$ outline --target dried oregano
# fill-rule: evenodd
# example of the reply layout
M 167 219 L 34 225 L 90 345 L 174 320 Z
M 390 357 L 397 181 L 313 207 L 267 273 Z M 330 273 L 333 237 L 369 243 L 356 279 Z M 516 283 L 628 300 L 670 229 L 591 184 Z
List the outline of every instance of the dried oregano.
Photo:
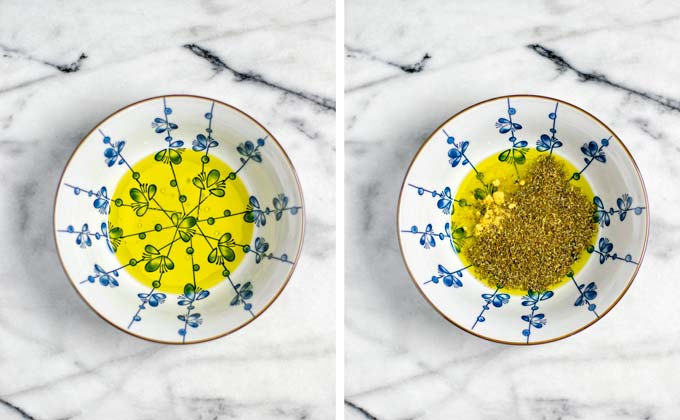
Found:
M 597 226 L 592 223 L 593 205 L 577 186 L 572 184 L 562 164 L 550 156 L 540 156 L 531 166 L 515 192 L 503 194 L 500 190 L 478 202 L 477 214 L 479 218 L 473 237 L 465 250 L 478 275 L 492 284 L 521 290 L 543 290 L 563 280 L 574 262 L 592 241 Z

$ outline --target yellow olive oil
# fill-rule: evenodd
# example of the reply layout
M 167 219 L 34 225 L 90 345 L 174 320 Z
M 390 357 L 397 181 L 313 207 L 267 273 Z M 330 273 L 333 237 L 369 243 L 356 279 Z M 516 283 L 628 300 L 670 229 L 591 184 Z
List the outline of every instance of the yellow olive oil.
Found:
M 254 225 L 244 221 L 243 216 L 249 201 L 249 194 L 244 184 L 228 165 L 216 157 L 189 149 L 181 152 L 181 162 L 174 163 L 155 154 L 138 161 L 119 181 L 112 196 L 109 218 L 109 235 L 117 258 L 133 278 L 150 288 L 169 293 L 180 294 L 187 283 L 195 283 L 199 288 L 207 289 L 223 281 L 227 272 L 235 270 L 246 254 L 243 248 L 251 243 Z M 233 260 L 221 259 L 209 261 L 211 253 L 215 256 L 220 250 L 218 244 L 234 251 Z

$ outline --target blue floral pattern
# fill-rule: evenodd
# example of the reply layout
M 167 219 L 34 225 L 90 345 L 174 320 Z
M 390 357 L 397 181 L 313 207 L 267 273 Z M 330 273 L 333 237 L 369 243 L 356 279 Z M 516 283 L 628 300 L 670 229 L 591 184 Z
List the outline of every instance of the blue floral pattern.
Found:
M 502 289 L 502 285 L 498 285 L 495 289 L 493 293 L 484 293 L 480 295 L 484 301 L 481 311 L 476 318 L 471 328 L 472 331 L 478 324 L 486 321 L 486 317 L 484 315 L 485 312 L 489 310 L 491 306 L 499 308 L 506 304 L 510 301 L 510 295 L 506 293 L 498 293 Z
M 552 120 L 552 128 L 549 130 L 551 134 L 550 135 L 542 134 L 537 142 L 537 146 L 536 149 L 540 152 L 544 152 L 549 151 L 549 154 L 552 155 L 553 149 L 559 148 L 563 146 L 563 143 L 556 138 L 557 129 L 556 131 L 557 111 L 559 103 L 555 102 L 555 110 L 548 115 L 549 119 Z
M 618 214 L 620 221 L 624 221 L 629 211 L 631 211 L 636 215 L 641 215 L 642 211 L 646 209 L 646 207 L 642 206 L 633 207 L 633 198 L 628 194 L 624 193 L 621 197 L 617 199 L 617 205 L 618 209 L 616 210 L 611 206 L 608 211 L 599 195 L 594 197 L 593 202 L 596 207 L 593 214 L 593 221 L 600 224 L 601 227 L 605 227 L 610 225 L 610 217 L 616 214 Z
M 522 128 L 521 124 L 513 121 L 513 116 L 517 113 L 516 109 L 511 106 L 510 98 L 507 98 L 507 118 L 501 117 L 495 124 L 496 128 L 498 128 L 500 134 L 511 133 L 507 140 L 511 143 L 511 147 L 502 151 L 498 156 L 498 160 L 502 162 L 506 162 L 514 166 L 517 176 L 519 176 L 517 165 L 523 165 L 526 161 L 526 154 L 529 150 L 527 140 L 517 140 L 517 131 L 521 130 Z
M 528 327 L 522 331 L 522 335 L 526 337 L 526 342 L 529 343 L 532 328 L 541 329 L 546 325 L 547 321 L 545 314 L 536 312 L 539 308 L 539 302 L 547 300 L 554 296 L 554 292 L 550 291 L 537 292 L 529 290 L 526 295 L 522 297 L 522 306 L 530 306 L 531 312 L 532 313 L 520 316 L 522 320 L 528 323 Z
M 455 207 L 454 203 L 458 204 L 459 207 L 464 207 L 469 205 L 465 199 L 457 200 L 452 197 L 451 188 L 447 186 L 440 192 L 423 187 L 412 184 L 407 185 L 417 190 L 418 196 L 422 196 L 426 193 L 434 198 L 438 198 L 436 205 L 445 215 L 451 215 L 455 213 Z
M 118 287 L 119 283 L 117 279 L 119 275 L 118 269 L 107 271 L 103 269 L 100 265 L 94 263 L 94 273 L 88 276 L 86 280 L 81 281 L 81 284 L 86 282 L 93 283 L 97 282 L 101 285 L 107 287 Z
M 638 263 L 632 259 L 632 255 L 628 254 L 621 258 L 617 253 L 612 253 L 613 249 L 613 245 L 607 237 L 601 237 L 598 242 L 598 248 L 596 249 L 592 246 L 587 247 L 587 251 L 590 253 L 595 253 L 599 255 L 599 260 L 600 264 L 604 264 L 608 260 L 620 260 L 629 263 L 638 265 Z
M 598 294 L 597 290 L 597 286 L 595 282 L 591 282 L 587 284 L 578 284 L 575 279 L 574 273 L 570 271 L 566 276 L 570 279 L 577 289 L 579 293 L 578 297 L 574 303 L 574 306 L 584 306 L 595 315 L 595 317 L 599 318 L 599 315 L 596 310 L 597 306 L 593 301 L 597 298 Z
M 583 172 L 589 167 L 592 162 L 597 161 L 602 163 L 606 163 L 606 158 L 604 148 L 608 146 L 611 136 L 608 138 L 602 139 L 599 146 L 595 141 L 586 142 L 581 148 L 581 152 L 587 157 L 584 158 L 585 166 L 578 172 L 572 173 L 571 179 L 575 180 L 579 180 Z
M 182 306 L 186 306 L 187 310 L 185 314 L 178 315 L 177 318 L 184 323 L 183 327 L 178 330 L 178 334 L 182 337 L 182 342 L 185 342 L 188 331 L 188 327 L 193 328 L 198 328 L 203 322 L 203 320 L 200 313 L 191 313 L 195 308 L 195 303 L 208 297 L 211 293 L 207 290 L 203 290 L 192 283 L 187 283 L 184 288 L 183 294 L 178 297 L 178 305 Z
M 448 287 L 458 288 L 463 287 L 462 279 L 464 271 L 471 267 L 471 265 L 464 267 L 454 271 L 450 271 L 443 266 L 444 265 L 438 264 L 438 275 L 433 275 L 430 280 L 427 281 L 423 284 L 432 283 L 437 284 L 441 281 L 444 286 Z

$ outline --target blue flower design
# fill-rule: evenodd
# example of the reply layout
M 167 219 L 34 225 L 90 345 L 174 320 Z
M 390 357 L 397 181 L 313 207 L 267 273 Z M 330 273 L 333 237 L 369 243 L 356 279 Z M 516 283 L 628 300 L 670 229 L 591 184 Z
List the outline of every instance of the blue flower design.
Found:
M 217 141 L 212 139 L 212 137 L 209 138 L 202 134 L 198 134 L 195 139 L 192 143 L 192 149 L 195 151 L 202 151 L 207 150 L 210 148 L 218 146 L 219 144 Z
M 183 337 L 183 342 L 185 342 L 187 331 L 187 327 L 196 328 L 203 323 L 200 313 L 190 313 L 195 308 L 194 303 L 207 298 L 211 293 L 207 290 L 202 290 L 191 283 L 187 283 L 184 288 L 182 295 L 178 296 L 178 305 L 187 307 L 187 311 L 186 314 L 181 314 L 176 317 L 180 320 L 184 322 L 184 326 L 178 330 L 178 334 Z
M 549 130 L 552 135 L 542 134 L 537 142 L 537 146 L 536 148 L 539 152 L 543 152 L 548 151 L 552 154 L 553 149 L 562 147 L 563 143 L 556 138 L 555 135 L 557 131 L 556 129 L 557 111 L 559 103 L 556 102 L 554 111 L 548 115 L 549 119 L 552 120 L 552 128 Z
M 148 293 L 139 293 L 138 296 L 142 301 L 142 305 L 148 303 L 152 307 L 156 307 L 165 302 L 167 295 L 163 293 L 155 292 Z
M 522 297 L 522 306 L 530 306 L 531 312 L 530 314 L 521 316 L 522 320 L 528 323 L 528 327 L 522 331 L 522 335 L 526 337 L 526 342 L 529 342 L 532 327 L 540 329 L 546 324 L 547 320 L 544 313 L 535 313 L 539 308 L 538 306 L 539 302 L 547 300 L 554 296 L 554 292 L 550 291 L 538 292 L 529 290 L 526 295 Z
M 610 226 L 610 216 L 607 210 L 606 210 L 602 201 L 599 196 L 595 196 L 592 202 L 596 205 L 596 209 L 593 214 L 593 221 L 600 224 L 601 227 Z
M 434 237 L 433 229 L 432 224 L 428 224 L 425 230 L 422 234 L 420 238 L 420 244 L 426 248 L 424 249 L 428 249 L 431 247 L 435 247 L 436 243 Z
M 524 315 L 520 318 L 524 321 L 530 323 L 530 325 L 536 328 L 541 328 L 546 324 L 547 320 L 546 321 L 545 316 L 542 312 L 538 314 L 528 315 Z M 529 330 L 522 331 L 528 333 L 526 334 L 528 337 Z
M 604 264 L 608 259 L 615 260 L 619 260 L 638 265 L 636 261 L 632 260 L 632 256 L 628 254 L 623 257 L 619 257 L 617 253 L 612 253 L 614 246 L 607 237 L 601 237 L 598 242 L 598 249 L 595 249 L 592 245 L 587 247 L 587 251 L 590 253 L 596 252 L 595 253 L 599 254 L 599 260 L 600 264 Z
M 294 206 L 288 207 L 289 200 L 287 196 L 283 194 L 279 194 L 272 199 L 274 209 L 273 210 L 268 207 L 262 208 L 258 199 L 254 196 L 249 197 L 249 203 L 246 207 L 243 217 L 244 220 L 249 223 L 255 223 L 256 227 L 266 226 L 267 216 L 273 212 L 275 216 L 275 220 L 279 221 L 285 211 L 289 211 L 291 215 L 296 215 L 301 207 L 299 206 Z
M 508 140 L 511 144 L 510 148 L 502 151 L 498 156 L 498 160 L 502 162 L 506 162 L 514 165 L 517 176 L 519 176 L 517 166 L 526 163 L 526 154 L 528 151 L 528 142 L 525 140 L 518 140 L 516 136 L 516 131 L 522 129 L 522 126 L 512 120 L 512 116 L 516 114 L 516 109 L 511 106 L 510 99 L 508 96 L 507 101 L 507 111 L 508 117 L 507 119 L 502 117 L 497 120 L 496 126 L 501 134 L 511 133 Z
M 586 302 L 594 300 L 597 296 L 597 288 L 596 283 L 592 282 L 587 285 L 583 284 L 579 285 L 578 287 L 581 292 L 580 296 L 577 299 L 574 304 L 576 306 L 583 306 Z M 590 306 L 592 306 L 591 310 L 595 308 L 595 304 L 591 305 L 588 305 L 590 310 Z
M 263 259 L 266 255 L 267 250 L 269 249 L 269 245 L 265 240 L 265 239 L 261 237 L 257 237 L 255 241 L 255 258 L 256 264 L 259 264 Z
M 462 160 L 462 165 L 466 165 L 469 161 L 465 157 L 465 152 L 469 145 L 469 141 L 464 141 L 459 144 L 452 140 L 451 143 L 453 146 L 448 152 L 449 162 L 452 167 L 456 167 Z M 453 137 L 449 138 L 453 140 Z
M 76 239 L 75 242 L 79 247 L 84 248 L 92 246 L 92 236 L 97 240 L 103 237 L 108 239 L 107 228 L 107 223 L 103 222 L 100 228 L 102 232 L 93 232 L 89 230 L 89 226 L 86 222 L 80 230 L 76 230 L 72 225 L 68 225 L 66 229 L 58 230 L 58 232 L 62 232 L 76 235 Z
M 495 307 L 500 308 L 505 304 L 509 302 L 510 296 L 509 294 L 501 293 L 496 293 L 492 294 L 482 294 L 481 297 L 486 300 L 487 300 L 487 304 L 491 304 Z
M 249 311 L 252 309 L 252 304 L 246 302 L 253 297 L 253 288 L 251 282 L 247 282 L 243 285 L 239 284 L 232 285 L 236 293 L 236 294 L 230 303 L 231 306 L 236 306 L 243 303 L 244 310 Z
M 463 284 L 461 280 L 463 276 L 463 271 L 470 267 L 469 265 L 458 270 L 450 271 L 443 266 L 444 265 L 438 264 L 438 275 L 434 275 L 426 284 L 430 282 L 438 284 L 441 279 L 443 285 L 450 287 L 459 288 L 463 286 Z
M 125 161 L 121 155 L 125 145 L 125 141 L 121 140 L 117 142 L 112 142 L 109 137 L 104 137 L 104 142 L 109 144 L 110 146 L 104 150 L 105 161 L 108 167 L 112 167 L 117 161 L 119 165 L 123 164 Z
M 636 215 L 640 215 L 645 208 L 644 206 L 632 207 L 633 203 L 633 198 L 629 195 L 624 193 L 621 197 L 617 199 L 617 205 L 618 209 L 616 211 L 612 206 L 608 211 L 605 207 L 603 202 L 597 195 L 593 201 L 596 206 L 596 209 L 593 214 L 593 218 L 594 222 L 599 222 L 602 227 L 609 226 L 610 224 L 610 217 L 617 213 L 619 216 L 619 220 L 624 221 L 629 211 L 631 211 Z
M 441 194 L 441 198 L 437 202 L 437 207 L 442 210 L 443 214 L 452 214 L 452 207 L 453 199 L 451 194 L 451 190 L 449 187 L 445 187 Z
M 82 228 L 79 234 L 77 235 L 76 240 L 76 244 L 80 246 L 82 248 L 90 247 L 92 245 L 92 241 L 90 237 L 89 227 L 87 223 L 83 224 Z
M 164 117 L 156 117 L 152 122 L 152 126 L 157 134 L 166 133 L 166 137 L 164 139 L 167 143 L 166 148 L 159 150 L 154 157 L 155 160 L 161 162 L 175 164 L 180 164 L 182 160 L 181 154 L 184 150 L 182 147 L 185 141 L 172 139 L 171 131 L 177 129 L 178 125 L 169 121 L 168 115 L 172 114 L 172 109 L 167 106 L 165 97 L 163 99 Z
M 427 193 L 433 197 L 439 197 L 436 203 L 437 207 L 446 215 L 451 215 L 455 213 L 455 208 L 454 203 L 458 203 L 459 207 L 464 207 L 468 206 L 466 199 L 458 200 L 454 199 L 451 192 L 451 188 L 447 186 L 440 193 L 436 190 L 431 190 L 410 183 L 407 185 L 417 190 L 418 195 L 422 196 Z
M 188 309 L 195 309 L 192 305 L 195 301 L 199 301 L 207 298 L 211 293 L 207 290 L 202 290 L 201 288 L 197 287 L 190 283 L 187 283 L 184 288 L 183 294 L 178 296 L 178 305 L 183 306 L 188 306 Z
M 279 195 L 273 198 L 273 204 L 275 211 L 275 218 L 277 221 L 280 220 L 284 212 L 287 208 L 288 201 L 288 197 L 283 194 L 279 194 Z
M 114 270 L 108 271 L 104 270 L 100 265 L 94 263 L 94 274 L 87 277 L 87 279 L 81 282 L 81 284 L 87 282 L 94 283 L 97 279 L 102 286 L 116 287 L 120 285 L 117 279 L 116 279 L 119 275 L 118 270 Z
M 490 304 L 494 307 L 499 308 L 506 304 L 510 301 L 510 295 L 505 293 L 498 293 L 503 288 L 499 284 L 496 288 L 493 293 L 484 293 L 480 295 L 484 301 L 481 312 L 479 314 L 475 319 L 475 321 L 471 328 L 474 329 L 478 323 L 482 323 L 486 321 L 484 313 L 490 309 Z
M 509 132 L 513 132 L 516 130 L 521 130 L 522 128 L 521 124 L 512 122 L 511 118 L 507 118 L 501 117 L 495 124 L 496 128 L 498 128 L 500 134 L 505 134 Z M 508 108 L 512 116 L 516 112 L 514 108 Z
M 584 158 L 585 166 L 579 172 L 575 172 L 570 179 L 578 180 L 583 172 L 588 168 L 593 161 L 597 161 L 602 163 L 606 163 L 606 158 L 605 153 L 603 149 L 608 146 L 611 137 L 601 140 L 601 144 L 598 146 L 597 142 L 593 141 L 584 144 L 581 148 L 582 153 L 587 157 Z
M 187 325 L 193 328 L 196 328 L 203 323 L 200 313 L 194 313 L 189 315 L 178 315 L 177 317 L 180 321 L 184 321 L 186 326 Z M 186 334 L 186 329 L 180 329 L 180 335 L 185 336 Z
M 264 211 L 260 208 L 260 204 L 258 200 L 254 195 L 249 198 L 249 203 L 247 206 L 247 213 L 244 214 L 244 220 L 249 223 L 254 223 L 257 227 L 266 226 L 266 216 Z
M 413 226 L 408 230 L 402 230 L 400 232 L 420 235 L 420 243 L 426 250 L 436 246 L 436 239 L 442 240 L 449 239 L 452 247 L 456 252 L 459 252 L 467 238 L 462 227 L 454 227 L 452 231 L 450 223 L 446 222 L 444 226 L 444 232 L 435 233 L 431 224 L 426 226 L 424 231 L 419 231 L 417 226 Z
M 107 190 L 105 186 L 102 186 L 99 192 L 95 193 L 97 198 L 94 201 L 93 206 L 102 214 L 108 214 L 110 210 L 109 204 L 110 200 L 107 194 Z
M 589 157 L 603 163 L 607 162 L 606 161 L 606 157 L 601 148 L 605 146 L 599 146 L 595 141 L 591 141 L 588 143 L 584 144 L 581 148 L 582 153 Z M 587 164 L 589 162 L 589 158 L 584 158 L 584 160 Z
M 169 130 L 173 130 L 178 128 L 177 124 L 166 121 L 165 118 L 155 117 L 151 124 L 157 134 L 163 133 Z
M 243 156 L 239 159 L 243 165 L 248 160 L 252 160 L 261 164 L 262 158 L 261 154 L 258 149 L 262 145 L 264 145 L 264 140 L 259 138 L 257 147 L 254 145 L 252 141 L 248 140 L 238 145 L 237 148 L 237 152 Z M 259 143 L 263 143 L 260 145 Z

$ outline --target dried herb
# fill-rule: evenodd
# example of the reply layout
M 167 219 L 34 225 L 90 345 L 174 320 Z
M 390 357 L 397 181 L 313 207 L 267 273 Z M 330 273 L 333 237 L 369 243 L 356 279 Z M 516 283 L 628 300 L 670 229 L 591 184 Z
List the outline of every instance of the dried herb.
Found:
M 562 164 L 550 156 L 540 156 L 532 165 L 516 191 L 504 194 L 500 191 L 477 202 L 478 223 L 475 227 L 474 237 L 463 250 L 479 276 L 491 283 L 522 290 L 545 290 L 551 286 L 562 281 L 572 265 L 591 242 L 597 228 L 592 221 L 593 205 L 577 186 L 572 184 Z

